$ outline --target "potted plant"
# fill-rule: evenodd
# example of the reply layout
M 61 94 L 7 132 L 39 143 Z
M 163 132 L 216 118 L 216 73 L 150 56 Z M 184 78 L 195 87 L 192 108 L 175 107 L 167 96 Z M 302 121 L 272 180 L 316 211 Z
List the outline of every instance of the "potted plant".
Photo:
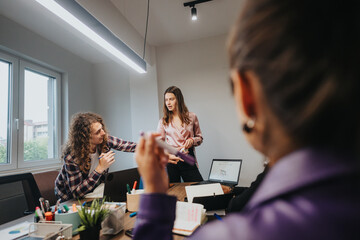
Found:
M 98 240 L 99 238 L 100 231 L 101 227 L 101 224 L 104 219 L 109 213 L 109 209 L 105 208 L 103 205 L 105 201 L 105 199 L 104 198 L 101 202 L 97 199 L 94 199 L 91 204 L 90 207 L 85 205 L 86 204 L 82 204 L 80 209 L 78 209 L 78 211 L 80 218 L 81 224 L 79 228 L 76 230 L 78 231 L 80 235 L 80 239 L 87 240 Z

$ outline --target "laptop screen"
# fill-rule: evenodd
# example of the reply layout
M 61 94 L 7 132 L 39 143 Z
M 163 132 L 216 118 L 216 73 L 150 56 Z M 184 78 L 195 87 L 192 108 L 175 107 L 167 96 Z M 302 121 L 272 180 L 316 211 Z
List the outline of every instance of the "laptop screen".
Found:
M 209 175 L 209 181 L 223 182 L 237 185 L 239 178 L 242 162 L 242 159 L 213 159 Z

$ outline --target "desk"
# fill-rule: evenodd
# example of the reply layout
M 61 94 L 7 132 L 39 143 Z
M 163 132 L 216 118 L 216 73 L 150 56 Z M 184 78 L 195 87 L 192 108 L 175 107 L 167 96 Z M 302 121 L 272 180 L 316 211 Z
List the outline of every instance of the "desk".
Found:
M 176 183 L 175 185 L 168 190 L 168 194 L 171 195 L 176 196 L 179 201 L 184 201 L 185 196 L 186 198 L 185 186 L 188 186 L 192 183 Z M 105 235 L 100 237 L 101 240 L 131 240 L 131 238 L 125 235 L 124 231 L 122 231 L 116 235 Z M 124 227 L 125 230 L 133 228 L 136 220 L 136 217 L 130 218 L 130 214 L 128 211 L 125 216 Z M 181 240 L 185 238 L 182 236 L 177 235 L 173 235 L 173 239 L 176 240 Z M 73 240 L 77 240 L 81 238 L 77 235 L 73 237 Z
M 192 183 L 176 183 L 175 185 L 168 190 L 168 194 L 171 195 L 176 196 L 179 201 L 183 201 L 186 196 L 185 187 L 186 186 L 190 185 Z M 1 225 L 0 226 L 0 230 L 7 228 L 26 221 L 31 222 L 33 222 L 34 216 L 34 214 L 32 214 Z M 124 231 L 122 231 L 116 235 L 105 235 L 100 237 L 101 240 L 130 240 L 131 238 L 125 235 Z M 130 218 L 130 213 L 129 212 L 125 214 L 124 225 L 125 230 L 132 228 L 133 228 L 134 225 L 136 220 L 136 217 Z M 176 240 L 180 240 L 184 239 L 184 237 L 177 235 L 173 235 L 173 239 Z M 80 238 L 79 235 L 75 235 L 72 240 L 77 240 Z

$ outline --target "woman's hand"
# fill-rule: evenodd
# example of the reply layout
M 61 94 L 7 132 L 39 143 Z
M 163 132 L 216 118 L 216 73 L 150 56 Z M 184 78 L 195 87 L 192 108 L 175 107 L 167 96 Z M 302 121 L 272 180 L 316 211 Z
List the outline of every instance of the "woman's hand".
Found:
M 179 161 L 183 161 L 181 158 L 177 157 L 176 156 L 172 154 L 168 154 L 169 156 L 168 162 L 173 164 L 177 164 Z
M 190 138 L 186 140 L 184 146 L 185 149 L 188 149 L 192 147 L 194 143 L 194 140 L 191 138 Z
M 160 147 L 158 147 L 155 141 L 155 137 L 159 136 L 159 134 L 152 134 L 146 139 L 141 137 L 135 151 L 135 155 L 136 161 L 138 165 L 138 169 L 143 179 L 145 188 L 145 192 L 150 193 L 164 193 L 168 190 L 169 182 L 168 176 L 166 170 L 166 166 L 168 162 L 168 157 Z
M 99 173 L 102 173 L 112 165 L 115 161 L 115 156 L 114 158 L 115 153 L 112 151 L 110 151 L 106 153 L 102 153 L 99 157 L 99 163 L 95 170 Z

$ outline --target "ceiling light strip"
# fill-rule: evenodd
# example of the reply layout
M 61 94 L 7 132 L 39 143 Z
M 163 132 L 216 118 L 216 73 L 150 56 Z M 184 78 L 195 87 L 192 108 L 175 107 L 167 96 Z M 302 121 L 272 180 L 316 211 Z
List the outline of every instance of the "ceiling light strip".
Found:
M 97 24 L 96 28 L 102 32 L 107 32 L 114 36 L 107 35 L 108 38 L 112 38 L 112 42 L 120 48 L 120 50 L 114 46 L 93 30 L 88 26 L 81 21 L 61 5 L 57 2 L 53 0 L 35 0 L 39 3 L 53 13 L 69 24 L 90 39 L 114 56 L 135 70 L 140 73 L 146 73 L 146 62 L 142 59 L 132 50 L 119 39 L 112 34 L 107 28 L 98 21 L 89 13 L 73 0 L 62 0 L 59 2 L 70 4 L 76 8 L 81 8 L 83 14 L 89 14 L 86 17 Z M 127 56 L 131 54 L 131 58 Z M 127 55 L 123 53 L 125 51 Z

